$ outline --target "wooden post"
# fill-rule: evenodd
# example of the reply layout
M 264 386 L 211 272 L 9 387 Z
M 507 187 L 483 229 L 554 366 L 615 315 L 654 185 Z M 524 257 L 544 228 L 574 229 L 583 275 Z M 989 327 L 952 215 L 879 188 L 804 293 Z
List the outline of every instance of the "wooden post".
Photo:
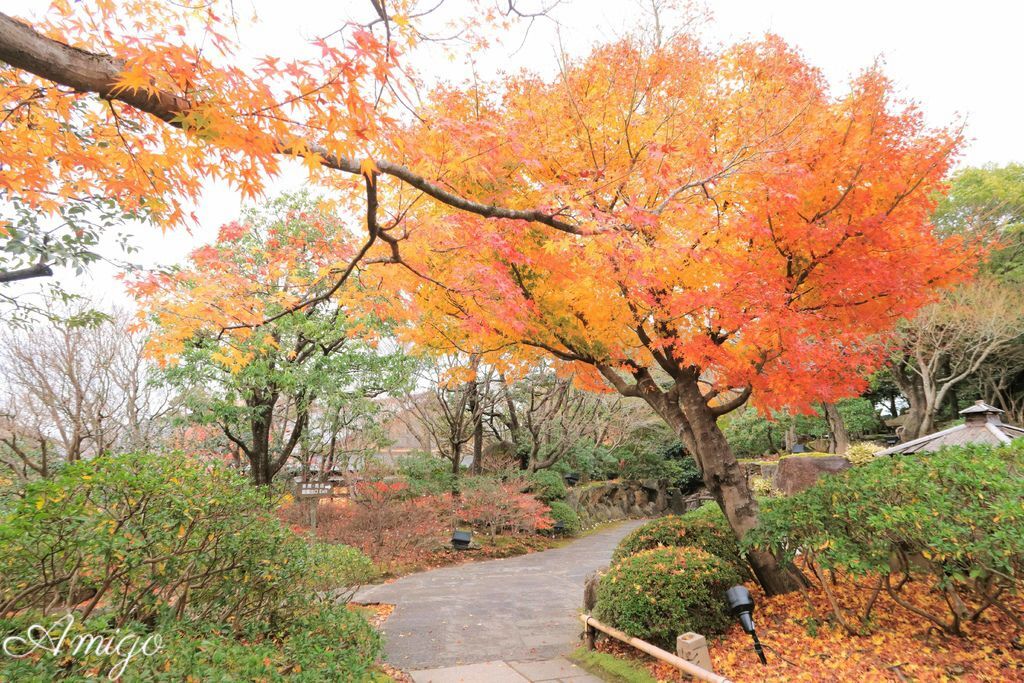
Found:
M 588 613 L 592 612 L 595 607 L 597 600 L 597 589 L 599 584 L 602 571 L 598 570 L 590 574 L 586 577 L 584 585 L 583 608 L 584 612 Z
M 586 577 L 584 585 L 583 608 L 584 612 L 588 614 L 593 611 L 597 601 L 597 590 L 603 570 L 599 570 L 593 572 Z M 594 650 L 596 645 L 597 630 L 586 621 L 585 626 L 584 635 L 585 645 L 588 650 Z

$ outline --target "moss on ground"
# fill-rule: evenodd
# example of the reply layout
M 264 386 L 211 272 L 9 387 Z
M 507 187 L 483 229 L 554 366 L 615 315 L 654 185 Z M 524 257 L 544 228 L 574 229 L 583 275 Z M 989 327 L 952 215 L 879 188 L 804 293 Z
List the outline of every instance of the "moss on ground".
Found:
M 588 650 L 584 647 L 580 647 L 570 655 L 569 659 L 596 676 L 615 683 L 658 683 L 646 670 L 627 661 L 602 652 Z

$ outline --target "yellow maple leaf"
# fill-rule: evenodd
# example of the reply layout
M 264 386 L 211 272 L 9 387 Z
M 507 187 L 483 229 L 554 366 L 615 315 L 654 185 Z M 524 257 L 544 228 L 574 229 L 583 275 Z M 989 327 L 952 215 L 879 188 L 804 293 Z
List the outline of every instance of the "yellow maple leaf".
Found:
M 375 181 L 375 176 L 379 174 L 380 171 L 374 160 L 368 158 L 360 161 L 360 173 L 370 180 L 371 186 Z

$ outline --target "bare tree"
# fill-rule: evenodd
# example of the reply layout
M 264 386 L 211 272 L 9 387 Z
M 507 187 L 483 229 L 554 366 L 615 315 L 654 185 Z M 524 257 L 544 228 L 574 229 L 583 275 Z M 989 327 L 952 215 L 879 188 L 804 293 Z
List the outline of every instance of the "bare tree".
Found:
M 1013 290 L 993 279 L 980 279 L 950 292 L 940 301 L 921 310 L 918 316 L 902 325 L 893 343 L 891 368 L 894 379 L 910 404 L 901 433 L 903 440 L 911 440 L 935 430 L 936 415 L 955 388 L 967 381 L 988 363 L 995 361 L 1024 336 L 1024 308 Z
M 567 455 L 581 440 L 612 447 L 619 444 L 637 424 L 650 416 L 650 411 L 645 404 L 618 395 L 594 393 L 575 388 L 573 376 L 559 377 L 550 367 L 541 366 L 515 383 L 508 384 L 501 380 L 495 404 L 498 408 L 494 416 L 507 430 L 508 438 L 516 447 L 520 469 L 534 471 L 549 468 Z
M 122 451 L 155 448 L 166 433 L 170 401 L 166 393 L 154 387 L 150 377 L 152 369 L 142 358 L 143 336 L 130 330 L 131 318 L 125 311 L 115 311 L 108 321 L 95 325 L 79 326 L 59 320 L 48 321 L 32 329 L 16 329 L 0 332 L 0 382 L 7 392 L 0 409 L 4 425 L 0 426 L 0 459 L 10 467 L 14 461 L 23 472 L 47 476 L 57 462 L 69 462 L 115 450 Z
M 429 433 L 442 457 L 450 461 L 453 474 L 459 474 L 465 445 L 474 439 L 474 466 L 478 471 L 483 445 L 483 417 L 490 404 L 490 387 L 494 374 L 493 368 L 481 365 L 479 355 L 452 354 L 439 357 L 423 364 L 418 374 L 419 383 L 430 387 L 426 391 L 408 395 L 402 402 L 407 416 L 411 417 Z
M 1024 426 L 1024 338 L 1021 338 L 998 355 L 998 357 L 987 362 L 979 369 L 976 377 L 977 391 L 986 402 L 1005 411 L 1004 421 Z

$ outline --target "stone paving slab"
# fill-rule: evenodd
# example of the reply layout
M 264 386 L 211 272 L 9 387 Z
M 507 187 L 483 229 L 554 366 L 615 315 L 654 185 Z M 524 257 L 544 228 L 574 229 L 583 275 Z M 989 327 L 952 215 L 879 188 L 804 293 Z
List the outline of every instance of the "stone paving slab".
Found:
M 591 674 L 563 658 L 530 662 L 512 662 L 494 661 L 409 672 L 415 683 L 601 683 L 601 679 Z
M 523 676 L 503 661 L 491 661 L 481 663 L 416 671 L 411 671 L 410 675 L 415 683 L 530 683 L 530 679 Z
M 577 616 L 581 607 L 584 578 L 591 572 L 607 564 L 618 541 L 645 520 L 629 520 L 574 541 L 560 548 L 511 558 L 472 563 L 413 574 L 387 584 L 365 587 L 354 597 L 354 602 L 395 604 L 395 609 L 382 628 L 388 663 L 406 671 L 432 670 L 457 665 L 505 661 L 524 662 L 554 659 L 578 647 L 581 628 Z
M 580 667 L 563 658 L 549 660 L 528 662 L 506 662 L 510 667 L 532 682 L 546 681 L 574 681 L 580 683 L 587 683 L 601 680 Z

